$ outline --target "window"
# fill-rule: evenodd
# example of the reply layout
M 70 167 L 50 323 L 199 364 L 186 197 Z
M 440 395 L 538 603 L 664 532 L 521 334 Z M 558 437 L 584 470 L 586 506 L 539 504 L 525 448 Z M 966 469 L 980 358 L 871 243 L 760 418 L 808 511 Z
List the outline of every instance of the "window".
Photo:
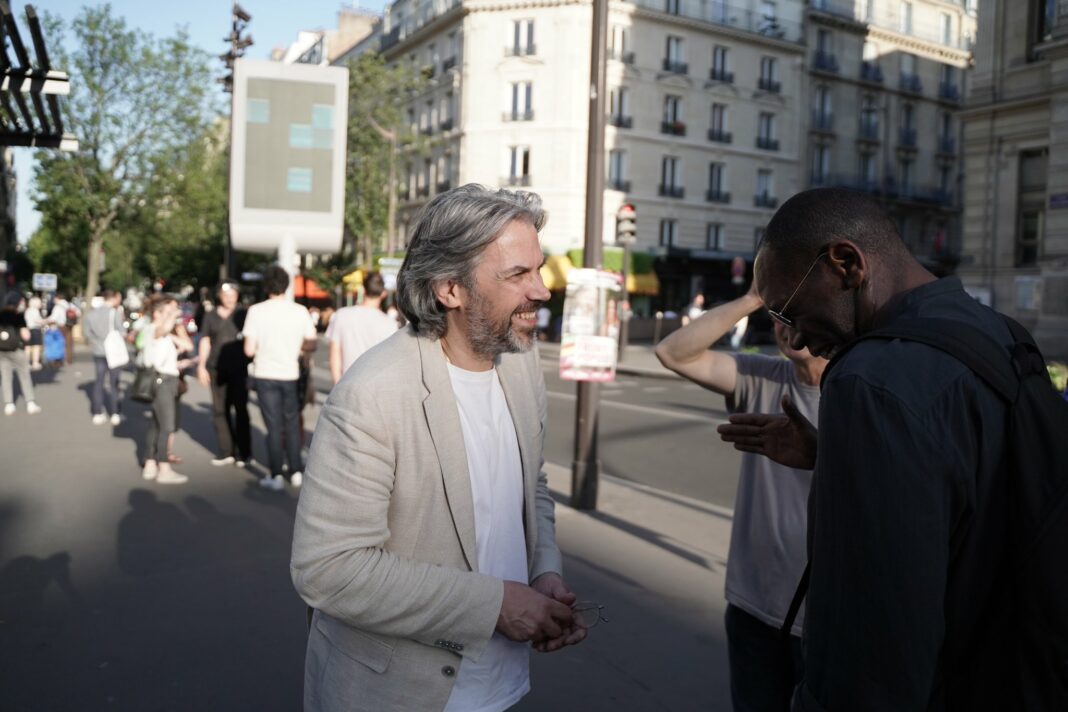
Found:
M 664 187 L 668 189 L 675 189 L 681 187 L 680 172 L 680 159 L 672 156 L 665 156 L 662 161 L 662 171 L 661 182 Z
M 659 245 L 666 247 L 673 247 L 677 242 L 677 222 L 672 219 L 663 219 L 660 221 L 659 240 Z
M 916 74 L 916 56 L 908 53 L 901 53 L 901 72 L 903 76 L 911 76 Z
M 1018 207 L 1014 262 L 1016 267 L 1025 267 L 1034 266 L 1043 253 L 1043 244 L 1045 228 L 1045 208 L 1048 167 L 1048 152 L 1045 148 L 1020 152 L 1018 168 Z
M 724 177 L 724 164 L 720 163 L 709 163 L 709 183 L 708 187 L 709 193 L 718 195 L 725 192 Z
M 943 165 L 939 170 L 939 184 L 941 192 L 948 194 L 951 188 L 952 176 L 952 168 L 948 165 Z
M 630 114 L 629 107 L 629 90 L 625 87 L 617 87 L 610 90 L 609 102 L 610 104 L 610 115 L 615 119 L 629 118 Z
M 449 33 L 447 38 L 448 54 L 449 58 L 456 58 L 458 51 L 458 33 L 455 31 Z
M 956 69 L 953 65 L 943 64 L 941 68 L 941 81 L 943 85 L 952 86 L 956 84 Z
M 515 183 L 520 183 L 522 179 L 530 178 L 530 148 L 527 146 L 514 146 L 509 148 L 509 178 Z
M 813 149 L 812 157 L 811 176 L 811 183 L 814 185 L 824 185 L 829 181 L 830 173 L 830 164 L 831 150 L 829 146 L 823 145 L 816 145 Z
M 727 126 L 727 105 L 718 103 L 713 103 L 711 107 L 711 122 L 710 129 L 715 133 L 721 135 L 726 132 Z
M 670 124 L 674 124 L 682 120 L 682 102 L 681 97 L 673 95 L 666 95 L 664 101 L 663 122 Z
M 942 44 L 947 45 L 952 45 L 952 16 L 944 12 L 940 14 L 941 40 Z
M 864 22 L 870 23 L 874 21 L 875 14 L 874 9 L 875 0 L 865 0 L 864 7 L 864 14 L 863 18 Z
M 609 181 L 610 187 L 619 190 L 623 190 L 622 185 L 625 179 L 625 151 L 618 149 L 614 149 L 609 152 Z
M 766 142 L 770 142 L 774 139 L 775 115 L 767 112 L 760 112 L 758 122 L 758 140 L 762 140 Z
M 724 251 L 726 248 L 726 235 L 722 224 L 718 223 L 708 223 L 706 230 L 706 249 L 714 251 Z
M 940 139 L 943 140 L 953 137 L 953 115 L 949 112 L 942 112 L 940 119 Z
M 1040 43 L 1048 41 L 1052 39 L 1052 34 L 1057 18 L 1057 0 L 1040 0 L 1038 4 L 1037 33 L 1036 41 Z
M 830 31 L 822 28 L 818 30 L 817 37 L 817 51 L 822 54 L 830 54 L 832 51 L 832 36 Z
M 830 88 L 825 85 L 821 85 L 816 88 L 814 96 L 814 106 L 815 114 L 821 124 L 829 123 L 832 113 L 832 96 Z
M 613 25 L 610 30 L 609 43 L 609 56 L 614 59 L 626 62 L 633 60 L 628 57 L 630 47 L 630 32 L 627 27 L 620 25 Z
M 913 129 L 914 119 L 914 112 L 915 114 L 914 106 L 910 103 L 906 103 L 902 105 L 901 121 L 903 129 L 908 130 Z
M 512 121 L 523 121 L 532 120 L 533 116 L 532 97 L 532 82 L 516 82 L 511 84 L 511 110 L 510 117 Z
M 774 81 L 776 76 L 776 59 L 774 58 L 765 56 L 761 58 L 760 71 L 760 80 L 768 82 Z
M 859 157 L 859 171 L 861 180 L 867 189 L 874 189 L 877 184 L 877 162 L 873 153 L 862 153 Z
M 424 117 L 424 130 L 427 134 L 432 132 L 434 123 L 433 119 L 434 107 L 433 101 L 426 101 L 423 115 Z
M 684 62 L 683 45 L 683 38 L 669 35 L 666 40 L 666 53 L 664 61 L 664 70 L 681 73 L 685 73 L 687 68 Z
M 451 153 L 447 153 L 442 156 L 440 165 L 439 176 L 439 187 L 443 187 L 440 184 L 444 184 L 444 190 L 450 189 L 453 175 L 453 157 Z
M 534 31 L 534 20 L 530 19 L 525 19 L 511 22 L 510 50 L 510 54 L 518 56 L 535 54 Z
M 440 116 L 443 123 L 451 125 L 454 119 L 453 109 L 454 99 L 453 91 L 449 91 L 445 95 L 442 100 L 440 112 Z
M 913 185 L 913 160 L 906 158 L 899 160 L 899 166 L 898 170 L 899 176 L 899 190 L 900 194 L 906 196 L 911 194 Z
M 427 46 L 427 64 L 432 68 L 437 68 L 439 58 L 436 47 L 436 44 L 432 43 Z
M 720 45 L 713 46 L 712 57 L 711 78 L 723 81 L 732 81 L 733 77 L 728 80 L 728 48 Z
M 899 32 L 906 34 L 911 34 L 913 26 L 912 23 L 912 2 L 903 1 L 899 3 Z
M 864 62 L 875 64 L 878 59 L 878 53 L 876 45 L 870 41 L 865 41 L 862 50 L 862 58 Z
M 758 197 L 768 198 L 773 195 L 773 175 L 771 170 L 765 169 L 759 169 L 757 172 L 757 178 L 756 193 Z
M 270 107 L 268 99 L 253 98 L 249 98 L 247 102 L 247 123 L 264 124 L 269 123 L 270 117 Z
M 759 10 L 760 16 L 758 29 L 761 34 L 778 36 L 780 32 L 777 20 L 776 3 L 769 0 L 761 0 Z
M 879 136 L 879 112 L 877 102 L 873 95 L 865 95 L 862 100 L 860 119 L 860 129 L 861 137 L 871 140 L 876 140 Z
M 709 19 L 713 22 L 723 24 L 727 23 L 729 18 L 727 0 L 711 0 L 710 5 L 710 12 Z
M 680 13 L 680 0 L 665 0 L 665 13 L 677 15 Z
M 287 189 L 289 192 L 304 193 L 308 193 L 312 192 L 313 178 L 313 170 L 310 168 L 289 167 L 287 171 Z

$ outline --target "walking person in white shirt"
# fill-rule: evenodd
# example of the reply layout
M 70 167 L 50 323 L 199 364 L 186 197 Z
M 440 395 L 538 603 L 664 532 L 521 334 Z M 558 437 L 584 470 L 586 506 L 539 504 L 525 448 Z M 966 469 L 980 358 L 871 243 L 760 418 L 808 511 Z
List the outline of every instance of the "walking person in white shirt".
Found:
M 243 329 L 245 355 L 253 359 L 252 370 L 259 404 L 266 428 L 270 473 L 259 482 L 265 489 L 282 490 L 285 484 L 284 462 L 288 463 L 289 482 L 296 488 L 302 484 L 300 415 L 301 399 L 298 393 L 299 361 L 302 350 L 313 351 L 316 345 L 316 331 L 306 308 L 289 300 L 285 294 L 289 284 L 289 276 L 281 267 L 274 265 L 266 270 L 263 283 L 269 299 L 249 307 Z
M 26 351 L 31 371 L 38 371 L 42 369 L 43 333 L 46 321 L 44 316 L 41 298 L 35 295 L 30 298 L 24 315 L 27 326 L 30 332 L 30 339 L 26 347 Z
M 326 333 L 327 338 L 330 342 L 329 353 L 329 365 L 334 385 L 338 382 L 344 373 L 365 351 L 384 340 L 397 331 L 397 321 L 383 312 L 381 307 L 385 292 L 385 282 L 378 272 L 372 272 L 363 280 L 364 296 L 361 304 L 340 309 L 331 318 Z
M 151 322 L 146 326 L 143 338 L 143 364 L 156 369 L 159 379 L 152 407 L 152 420 L 146 433 L 145 450 L 145 460 L 142 472 L 143 479 L 154 480 L 161 484 L 183 484 L 189 478 L 172 470 L 168 455 L 168 438 L 176 429 L 179 370 L 178 363 L 179 352 L 192 350 L 192 343 L 184 329 L 175 330 L 175 325 L 179 312 L 174 298 L 156 300 L 151 307 Z
M 95 426 L 108 422 L 108 414 L 104 410 L 105 379 L 109 382 L 108 401 L 111 425 L 116 426 L 122 421 L 119 410 L 119 379 L 122 367 L 110 368 L 106 354 L 105 342 L 110 332 L 118 332 L 123 339 L 126 333 L 121 305 L 121 294 L 111 289 L 104 289 L 101 294 L 103 303 L 87 313 L 84 319 L 85 334 L 91 349 L 95 367 L 95 379 L 92 391 L 92 421 Z

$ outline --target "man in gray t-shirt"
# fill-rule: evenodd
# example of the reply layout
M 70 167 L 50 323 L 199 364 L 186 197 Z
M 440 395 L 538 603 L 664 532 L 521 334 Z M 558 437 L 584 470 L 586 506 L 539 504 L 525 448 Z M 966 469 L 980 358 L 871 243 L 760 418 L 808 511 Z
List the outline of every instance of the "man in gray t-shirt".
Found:
M 728 604 L 726 620 L 732 699 L 735 712 L 787 712 L 793 689 L 802 677 L 800 643 L 803 613 L 798 615 L 788 639 L 778 635 L 806 562 L 805 546 L 807 501 L 812 472 L 784 467 L 763 456 L 747 452 L 743 455 L 734 513 L 725 591 Z M 781 413 L 784 404 L 814 422 L 818 414 L 820 377 L 828 361 L 790 348 L 788 330 L 780 324 L 775 325 L 776 341 L 785 358 L 755 354 L 732 354 L 709 349 L 741 319 L 764 306 L 754 284 L 745 296 L 715 307 L 660 342 L 655 352 L 665 367 L 725 397 L 731 413 Z

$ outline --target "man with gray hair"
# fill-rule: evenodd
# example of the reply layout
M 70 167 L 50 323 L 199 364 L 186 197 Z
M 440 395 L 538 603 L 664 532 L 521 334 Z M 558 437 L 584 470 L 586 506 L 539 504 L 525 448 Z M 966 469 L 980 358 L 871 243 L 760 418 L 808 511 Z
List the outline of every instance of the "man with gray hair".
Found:
M 398 306 L 411 325 L 368 351 L 342 376 L 323 408 L 313 441 L 295 523 L 291 572 L 296 589 L 314 611 L 306 654 L 305 710 L 430 710 L 499 712 L 517 703 L 529 690 L 529 648 L 549 652 L 583 640 L 586 632 L 572 610 L 576 598 L 561 577 L 561 555 L 556 544 L 553 506 L 542 467 L 547 398 L 534 343 L 536 309 L 550 296 L 538 272 L 543 260 L 537 236 L 545 218 L 537 195 L 467 185 L 434 197 L 416 225 L 398 279 Z

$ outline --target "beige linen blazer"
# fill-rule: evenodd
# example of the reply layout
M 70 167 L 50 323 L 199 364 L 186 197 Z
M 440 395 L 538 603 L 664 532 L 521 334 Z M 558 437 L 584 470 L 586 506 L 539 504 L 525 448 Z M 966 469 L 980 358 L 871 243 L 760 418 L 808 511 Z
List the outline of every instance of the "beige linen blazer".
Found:
M 304 703 L 308 711 L 438 711 L 444 709 L 463 658 L 478 659 L 494 631 L 503 596 L 503 582 L 478 572 L 472 495 L 461 424 L 441 343 L 404 329 L 364 354 L 335 386 L 321 412 L 308 459 L 295 524 L 290 575 L 299 594 L 314 609 L 306 656 Z M 542 467 L 547 395 L 536 352 L 501 355 L 497 369 L 519 442 L 525 492 L 524 517 L 530 581 L 545 572 L 561 572 L 561 556 L 555 542 L 554 510 Z

